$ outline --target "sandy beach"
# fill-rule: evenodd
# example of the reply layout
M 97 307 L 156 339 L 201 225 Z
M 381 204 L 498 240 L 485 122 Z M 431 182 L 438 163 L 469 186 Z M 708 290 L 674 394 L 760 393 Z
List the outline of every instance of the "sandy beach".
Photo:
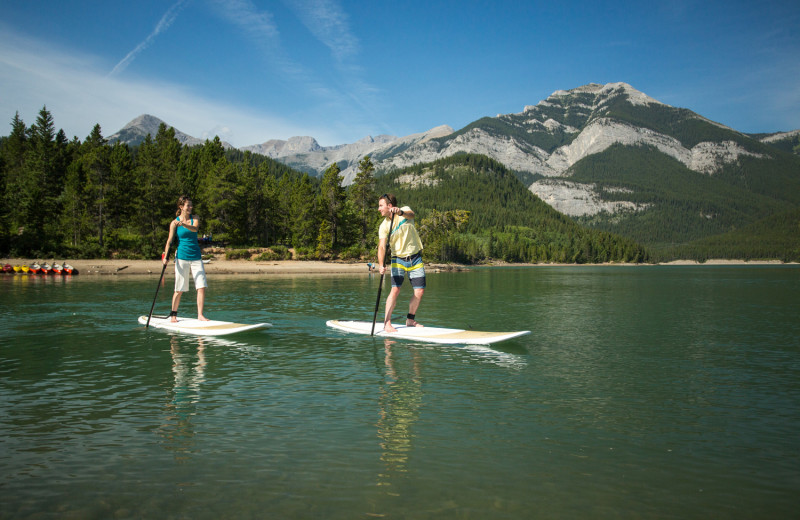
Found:
M 302 261 L 297 260 L 277 261 L 223 260 L 215 259 L 205 264 L 206 272 L 210 275 L 314 275 L 369 274 L 366 262 Z M 81 275 L 151 275 L 160 276 L 162 264 L 157 260 L 97 259 L 89 260 L 67 260 Z M 784 263 L 777 260 L 744 262 L 740 260 L 715 259 L 700 263 L 689 260 L 680 260 L 657 265 L 781 265 Z M 426 269 L 431 272 L 448 271 L 461 271 L 470 270 L 469 266 L 450 264 L 442 264 L 426 263 Z M 29 259 L 9 258 L 0 260 L 0 265 L 8 264 L 17 265 L 34 263 Z M 578 264 L 513 264 L 499 263 L 495 265 L 508 267 L 519 266 L 531 266 L 580 265 Z M 656 264 L 605 264 L 609 265 L 628 265 L 651 266 Z M 171 260 L 166 270 L 175 270 Z
M 212 260 L 204 265 L 208 275 L 248 275 L 271 274 L 299 275 L 324 274 L 368 274 L 368 268 L 366 263 L 353 263 L 314 261 L 270 261 L 260 262 L 245 260 Z M 149 275 L 160 276 L 162 268 L 160 260 L 96 259 L 89 260 L 67 260 L 81 275 Z M 27 259 L 2 259 L 2 264 L 8 263 L 12 265 L 30 264 L 34 261 Z M 166 269 L 171 273 L 174 269 L 174 265 L 171 260 Z

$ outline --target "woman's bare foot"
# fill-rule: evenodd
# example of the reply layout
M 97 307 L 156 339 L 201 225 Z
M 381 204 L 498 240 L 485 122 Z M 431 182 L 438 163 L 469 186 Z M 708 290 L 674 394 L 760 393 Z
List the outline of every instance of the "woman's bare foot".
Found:
M 198 318 L 199 321 L 210 321 L 209 319 L 202 315 L 199 315 Z
M 420 324 L 419 323 L 412 319 L 407 319 L 406 322 L 406 326 L 409 327 L 424 327 L 424 325 Z

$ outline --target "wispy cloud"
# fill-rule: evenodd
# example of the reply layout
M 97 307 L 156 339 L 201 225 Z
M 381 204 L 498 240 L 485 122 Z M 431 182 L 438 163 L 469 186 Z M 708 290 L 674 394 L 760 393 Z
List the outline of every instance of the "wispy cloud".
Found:
M 243 35 L 252 43 L 263 58 L 282 73 L 295 81 L 307 81 L 308 74 L 302 66 L 288 56 L 281 42 L 281 35 L 272 13 L 259 9 L 251 0 L 210 0 L 209 3 L 216 8 L 218 15 L 241 30 Z
M 136 116 L 147 113 L 158 117 L 189 135 L 202 138 L 216 135 L 236 146 L 251 145 L 276 136 L 312 135 L 329 142 L 334 139 L 329 129 L 298 121 L 289 121 L 272 113 L 252 107 L 239 106 L 202 97 L 189 87 L 168 82 L 110 77 L 105 73 L 103 61 L 94 56 L 81 54 L 71 49 L 56 48 L 43 42 L 18 35 L 0 22 L 0 93 L 0 117 L 9 122 L 17 111 L 26 124 L 33 123 L 40 109 L 45 105 L 52 114 L 57 128 L 63 128 L 68 137 L 86 138 L 95 124 L 100 124 L 104 135 L 108 136 L 120 129 Z
M 336 61 L 343 62 L 357 55 L 359 48 L 359 40 L 351 31 L 347 14 L 337 2 L 330 0 L 312 0 L 308 1 L 286 0 L 304 25 L 314 37 L 330 49 L 332 55 Z
M 359 63 L 360 41 L 351 28 L 348 14 L 337 0 L 284 0 L 307 29 L 315 38 L 329 49 L 343 89 L 339 93 L 339 97 L 366 114 L 374 122 L 382 119 L 378 114 L 376 97 L 381 91 L 366 81 L 363 67 Z
M 156 25 L 152 32 L 117 64 L 108 75 L 113 76 L 125 70 L 132 61 L 155 40 L 157 36 L 167 30 L 175 20 L 180 12 L 189 0 L 180 0 L 169 8 Z

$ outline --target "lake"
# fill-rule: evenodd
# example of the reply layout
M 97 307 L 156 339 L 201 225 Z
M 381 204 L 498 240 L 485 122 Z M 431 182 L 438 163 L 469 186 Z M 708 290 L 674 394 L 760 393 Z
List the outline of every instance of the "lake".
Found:
M 532 518 L 797 518 L 800 497 L 800 266 L 584 266 L 483 268 L 453 273 L 431 273 L 418 319 L 422 324 L 490 330 L 531 329 L 532 334 L 490 347 L 433 345 L 349 335 L 326 328 L 326 319 L 372 319 L 379 276 L 211 277 L 205 315 L 214 319 L 272 323 L 274 328 L 216 339 L 176 335 L 141 327 L 135 319 L 150 310 L 157 282 L 156 276 L 61 277 L 3 276 L 0 331 L 0 518 L 115 518 L 214 519 L 310 518 L 509 519 Z M 155 312 L 168 313 L 173 279 L 168 275 Z M 194 316 L 194 291 L 184 295 L 180 314 Z M 395 316 L 405 316 L 410 289 L 404 286 Z

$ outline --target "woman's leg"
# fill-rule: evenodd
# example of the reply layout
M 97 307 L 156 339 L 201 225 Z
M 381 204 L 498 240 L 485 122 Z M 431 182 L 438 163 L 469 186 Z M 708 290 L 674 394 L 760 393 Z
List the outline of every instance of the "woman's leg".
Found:
M 204 317 L 203 313 L 204 307 L 205 294 L 206 288 L 205 287 L 197 289 L 197 299 L 198 319 L 202 321 L 210 321 Z
M 171 322 L 177 322 L 177 318 L 176 314 L 181 300 L 182 292 L 177 291 L 173 294 L 171 311 L 172 310 L 174 314 L 171 317 Z

